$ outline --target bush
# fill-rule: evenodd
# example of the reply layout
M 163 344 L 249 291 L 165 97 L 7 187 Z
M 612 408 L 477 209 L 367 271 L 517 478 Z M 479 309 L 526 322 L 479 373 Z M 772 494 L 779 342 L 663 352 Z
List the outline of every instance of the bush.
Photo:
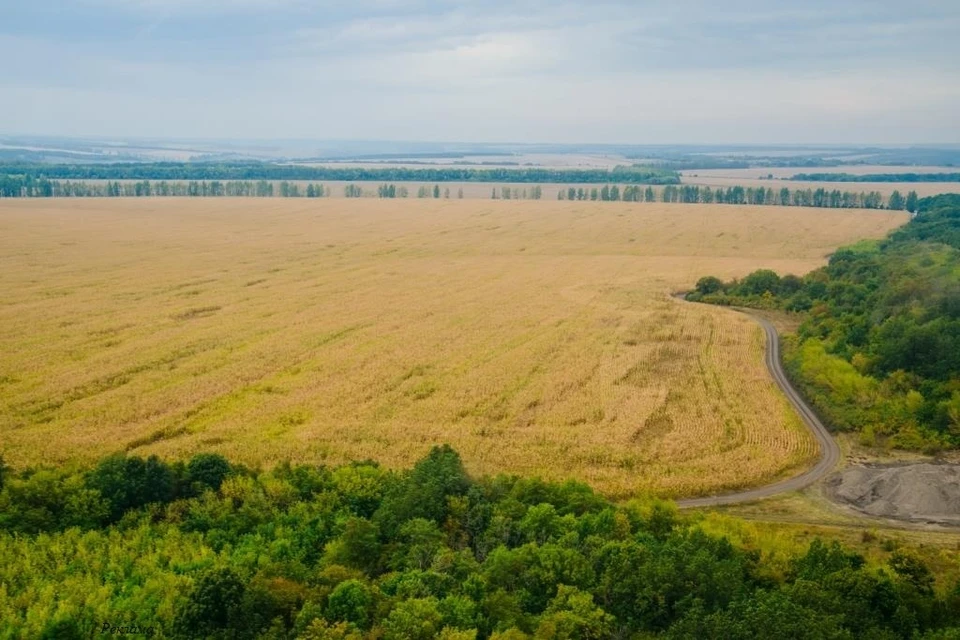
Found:
M 240 613 L 246 589 L 245 584 L 236 573 L 229 569 L 216 569 L 201 575 L 186 599 L 177 612 L 174 624 L 175 636 L 183 638 L 228 638 L 235 637 L 241 625 Z
M 71 527 L 94 528 L 102 525 L 109 520 L 109 506 L 98 491 L 86 487 L 81 476 L 65 476 L 55 471 L 42 469 L 21 478 L 10 479 L 0 494 L 0 528 L 15 532 L 31 534 L 60 530 Z
M 384 622 L 384 640 L 434 640 L 442 628 L 442 618 L 438 610 L 436 598 L 423 598 L 406 600 L 399 603 L 394 608 Z
M 192 457 L 187 466 L 188 478 L 190 482 L 215 491 L 219 490 L 224 480 L 231 473 L 231 467 L 228 461 L 220 454 L 202 453 Z
M 90 635 L 83 633 L 79 624 L 72 618 L 66 618 L 58 618 L 48 623 L 39 636 L 40 640 L 83 640 Z
M 700 278 L 696 284 L 696 292 L 702 296 L 717 293 L 723 290 L 724 286 L 723 282 L 718 278 L 711 276 Z
M 385 534 L 393 537 L 402 523 L 415 518 L 423 518 L 443 525 L 448 513 L 448 497 L 465 495 L 470 487 L 470 481 L 466 474 L 459 456 L 448 444 L 438 447 L 434 447 L 426 457 L 416 464 L 408 476 L 388 490 L 374 517 Z
M 87 486 L 98 491 L 108 503 L 110 507 L 110 518 L 114 521 L 119 520 L 126 511 L 138 508 L 151 503 L 164 503 L 176 498 L 174 477 L 169 467 L 156 456 L 152 456 L 146 460 L 138 457 L 127 457 L 121 453 L 104 459 L 87 477 Z
M 369 628 L 371 621 L 375 600 L 371 589 L 363 582 L 359 580 L 346 580 L 335 587 L 328 598 L 325 613 L 328 620 L 336 622 L 346 622 L 354 624 L 363 629 Z
M 756 296 L 760 296 L 766 293 L 777 294 L 780 290 L 780 277 L 773 270 L 762 269 L 754 272 L 745 277 L 734 290 L 737 295 Z

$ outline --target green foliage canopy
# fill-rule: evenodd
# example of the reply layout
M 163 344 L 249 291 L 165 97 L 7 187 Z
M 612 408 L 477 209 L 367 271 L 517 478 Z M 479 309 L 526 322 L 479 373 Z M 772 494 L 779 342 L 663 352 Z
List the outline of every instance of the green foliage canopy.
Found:
M 897 552 L 879 569 L 842 545 L 816 542 L 784 563 L 740 547 L 703 530 L 695 517 L 682 517 L 666 502 L 611 504 L 576 481 L 559 484 L 512 477 L 470 479 L 455 450 L 437 446 L 409 471 L 392 472 L 364 462 L 333 469 L 285 465 L 258 474 L 205 454 L 186 464 L 113 455 L 86 472 L 36 468 L 10 472 L 0 498 L 0 635 L 15 637 L 88 637 L 106 623 L 157 628 L 165 637 L 192 638 L 530 638 L 691 637 L 863 637 L 906 638 L 955 633 L 960 617 L 950 593 L 937 592 L 930 569 L 908 552 Z M 142 484 L 151 475 L 174 479 L 157 491 Z

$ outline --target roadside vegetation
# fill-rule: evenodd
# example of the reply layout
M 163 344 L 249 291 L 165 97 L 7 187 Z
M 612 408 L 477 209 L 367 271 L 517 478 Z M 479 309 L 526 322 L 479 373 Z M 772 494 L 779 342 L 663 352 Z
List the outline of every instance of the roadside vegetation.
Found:
M 742 543 L 743 527 L 733 520 L 680 516 L 669 503 L 641 500 L 615 506 L 578 482 L 558 484 L 506 476 L 470 478 L 454 449 L 438 446 L 408 471 L 388 471 L 369 461 L 334 468 L 281 465 L 266 473 L 248 469 L 211 454 L 198 454 L 185 463 L 117 454 L 88 469 L 4 469 L 0 497 L 0 635 L 15 637 L 83 638 L 110 626 L 181 638 L 432 639 L 600 639 L 658 634 L 678 638 L 948 638 L 960 623 L 960 589 L 954 584 L 938 585 L 929 567 L 909 548 L 894 549 L 879 561 L 831 541 L 762 551 Z
M 945 195 L 920 200 L 916 217 L 881 241 L 866 241 L 835 251 L 826 266 L 801 277 L 761 269 L 741 279 L 725 282 L 715 277 L 703 277 L 687 298 L 694 301 L 784 310 L 801 314 L 804 319 L 795 337 L 785 340 L 784 361 L 793 378 L 827 421 L 837 430 L 859 432 L 863 444 L 885 444 L 904 449 L 933 451 L 960 446 L 960 195 Z

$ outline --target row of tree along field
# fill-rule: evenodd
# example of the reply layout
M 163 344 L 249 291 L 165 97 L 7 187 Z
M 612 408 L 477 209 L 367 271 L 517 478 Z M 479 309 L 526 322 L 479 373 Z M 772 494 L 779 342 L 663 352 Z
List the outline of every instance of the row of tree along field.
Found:
M 771 188 L 738 186 L 719 188 L 691 185 L 671 185 L 655 188 L 651 186 L 607 184 L 602 186 L 566 187 L 557 192 L 557 200 L 737 204 L 815 207 L 826 208 L 860 208 L 916 211 L 918 196 L 912 191 L 905 195 L 896 190 L 887 198 L 875 191 L 869 193 L 819 189 L 782 189 L 775 191 Z M 108 181 L 102 182 L 38 179 L 27 176 L 0 176 L 0 197 L 42 198 L 47 197 L 300 197 L 315 198 L 333 195 L 330 188 L 320 183 L 301 184 L 288 181 L 273 182 L 265 180 L 251 181 Z M 464 198 L 463 186 L 452 193 L 450 187 L 420 185 L 415 192 L 403 184 L 383 183 L 373 187 L 350 183 L 343 187 L 344 197 L 417 198 Z M 491 187 L 491 199 L 541 199 L 544 193 L 542 185 Z
M 526 199 L 541 200 L 543 193 L 542 185 L 535 185 L 530 187 L 510 187 L 492 188 L 491 199 Z M 410 197 L 410 190 L 404 185 L 398 186 L 394 184 L 382 184 L 376 188 L 376 198 L 405 198 Z M 442 197 L 446 199 L 452 198 L 449 186 L 442 189 L 438 183 L 431 187 L 426 185 L 420 185 L 416 193 L 416 198 L 431 198 L 438 199 Z M 369 193 L 358 185 L 350 184 L 345 187 L 344 193 L 346 197 L 366 197 Z M 464 190 L 460 186 L 455 194 L 458 199 L 464 199 Z
M 780 275 L 768 270 L 757 271 L 738 281 L 723 282 L 714 277 L 702 278 L 688 299 L 712 303 L 775 308 L 802 314 L 803 321 L 796 336 L 784 340 L 784 362 L 795 382 L 830 425 L 838 430 L 859 432 L 863 444 L 887 443 L 905 449 L 933 451 L 960 447 L 960 195 L 944 195 L 920 200 L 918 213 L 909 223 L 878 242 L 864 242 L 835 251 L 826 266 L 804 276 Z
M 329 189 L 320 183 L 301 184 L 287 181 L 276 183 L 268 181 L 152 181 L 146 180 L 131 182 L 110 181 L 102 182 L 68 181 L 11 177 L 0 177 L 0 197 L 48 198 L 53 197 L 247 197 L 322 197 L 331 195 Z
M 730 541 L 726 533 L 759 542 L 739 529 L 744 524 L 723 516 L 679 515 L 671 504 L 648 500 L 612 504 L 578 482 L 552 484 L 533 479 L 468 477 L 456 452 L 446 446 L 436 447 L 410 470 L 397 472 L 363 461 L 336 468 L 281 465 L 268 472 L 249 471 L 214 454 L 200 454 L 185 464 L 118 454 L 87 470 L 41 469 L 5 470 L 0 478 L 0 632 L 5 637 L 84 638 L 116 629 L 150 637 L 444 640 L 556 640 L 658 637 L 679 638 L 955 638 L 960 630 L 960 588 L 954 576 L 937 580 L 922 551 L 891 544 L 869 558 L 835 542 L 797 543 L 792 536 L 770 536 L 764 548 Z M 949 564 L 950 551 L 936 551 Z
M 45 165 L 45 164 L 0 164 L 0 176 L 19 176 L 23 178 L 58 180 L 101 180 L 230 181 L 329 181 L 352 182 L 460 182 L 523 183 L 600 183 L 613 182 L 629 184 L 680 184 L 680 175 L 674 171 L 642 166 L 620 166 L 610 169 L 480 168 L 459 167 L 415 168 L 406 167 L 380 168 L 361 168 L 259 163 L 149 163 Z
M 651 187 L 628 186 L 621 188 L 615 184 L 589 189 L 570 187 L 557 193 L 559 200 L 584 200 L 650 202 L 738 204 L 817 207 L 822 208 L 849 208 L 890 209 L 915 211 L 919 198 L 913 190 L 906 196 L 895 190 L 888 199 L 875 190 L 870 193 L 829 190 L 823 188 L 791 190 L 785 187 L 775 192 L 772 188 L 735 186 L 724 188 L 692 185 L 666 186 L 656 191 Z
M 790 180 L 801 181 L 828 182 L 894 182 L 898 183 L 905 182 L 927 183 L 946 182 L 960 182 L 960 173 L 905 173 L 859 174 L 839 173 L 803 173 L 794 175 Z
M 152 181 L 148 180 L 92 182 L 23 178 L 8 176 L 0 178 L 0 197 L 15 198 L 82 197 L 251 197 L 316 198 L 333 196 L 332 188 L 321 183 L 304 184 L 287 181 L 273 182 L 264 180 L 256 181 Z M 420 185 L 415 193 L 404 184 L 383 183 L 374 187 L 351 183 L 343 186 L 343 196 L 350 198 L 370 197 L 387 198 L 452 198 L 451 189 L 439 185 Z M 505 187 L 493 189 L 492 197 L 508 199 L 541 199 L 543 192 L 541 184 L 527 187 Z M 454 195 L 461 200 L 464 196 L 464 190 L 460 186 Z

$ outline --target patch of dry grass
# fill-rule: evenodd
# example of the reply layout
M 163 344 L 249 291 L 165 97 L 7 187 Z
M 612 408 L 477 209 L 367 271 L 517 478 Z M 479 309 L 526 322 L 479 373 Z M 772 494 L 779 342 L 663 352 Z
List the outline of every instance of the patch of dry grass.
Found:
M 863 237 L 879 237 L 906 218 L 891 213 L 721 206 L 529 201 L 141 199 L 0 201 L 0 435 L 4 456 L 15 465 L 90 459 L 119 449 L 177 457 L 208 449 L 254 465 L 287 459 L 320 463 L 372 457 L 392 466 L 407 466 L 436 442 L 450 442 L 474 473 L 508 472 L 585 480 L 616 498 L 646 491 L 681 497 L 760 483 L 809 463 L 816 447 L 771 382 L 762 364 L 762 334 L 754 323 L 736 312 L 677 302 L 668 295 L 708 273 L 729 277 L 761 267 L 800 273 L 818 265 L 833 248 Z

